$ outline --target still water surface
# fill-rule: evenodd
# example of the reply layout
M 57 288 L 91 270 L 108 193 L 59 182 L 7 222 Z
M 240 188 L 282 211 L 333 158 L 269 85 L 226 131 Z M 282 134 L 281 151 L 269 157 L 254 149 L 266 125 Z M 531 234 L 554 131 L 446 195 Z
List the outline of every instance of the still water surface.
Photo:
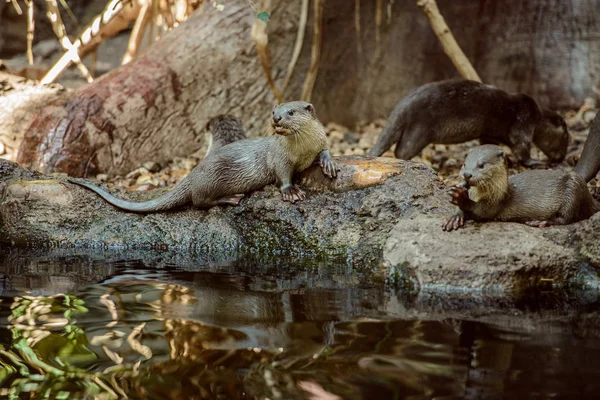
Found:
M 1 398 L 24 398 L 265 399 L 567 399 L 600 398 L 600 326 L 594 293 L 585 299 L 568 300 L 549 293 L 537 298 L 514 300 L 434 293 L 408 298 L 379 284 L 368 282 L 346 265 L 320 260 L 297 260 L 272 264 L 247 259 L 225 262 L 180 260 L 178 265 L 164 258 L 118 260 L 103 254 L 16 254 L 7 250 L 0 263 L 0 360 Z

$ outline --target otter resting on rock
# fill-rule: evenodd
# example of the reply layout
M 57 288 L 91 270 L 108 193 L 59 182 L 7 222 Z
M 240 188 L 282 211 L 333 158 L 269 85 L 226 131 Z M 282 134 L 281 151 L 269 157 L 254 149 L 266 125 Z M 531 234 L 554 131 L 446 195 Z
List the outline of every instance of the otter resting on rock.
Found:
M 600 210 L 600 203 L 593 199 L 582 176 L 577 173 L 557 170 L 538 170 L 524 171 L 509 178 L 505 151 L 495 145 L 484 145 L 472 149 L 465 159 L 461 172 L 464 179 L 462 183 L 451 188 L 452 203 L 460 207 L 458 211 L 442 225 L 444 231 L 451 231 L 463 226 L 465 219 L 509 221 L 519 222 L 538 227 L 569 224 L 588 218 Z
M 246 193 L 257 190 L 276 182 L 280 185 L 283 200 L 293 202 L 305 199 L 305 192 L 292 184 L 293 173 L 305 170 L 318 158 L 324 174 L 331 178 L 336 177 L 336 167 L 328 151 L 325 130 L 316 115 L 313 106 L 309 103 L 297 101 L 281 104 L 274 108 L 270 130 L 272 135 L 265 137 L 241 140 L 218 147 L 213 147 L 207 155 L 173 190 L 154 200 L 139 203 L 122 200 L 100 188 L 85 182 L 68 180 L 95 192 L 110 204 L 128 211 L 143 213 L 169 210 L 191 202 L 198 208 L 207 208 L 217 205 L 237 205 Z M 221 135 L 218 131 L 219 127 L 232 127 L 229 122 L 221 124 L 221 122 L 209 125 L 213 135 L 221 138 L 228 135 Z
M 569 136 L 565 122 L 561 116 L 551 110 L 540 108 L 534 99 L 522 93 L 509 94 L 492 86 L 464 79 L 434 82 L 418 87 L 401 100 L 392 112 L 376 143 L 367 155 L 379 156 L 395 144 L 395 157 L 408 160 L 417 155 L 429 144 L 455 144 L 479 138 L 482 144 L 504 144 L 510 147 L 512 152 L 521 163 L 527 166 L 539 165 L 543 163 L 530 159 L 530 152 L 532 141 L 551 161 L 558 162 L 563 160 L 566 154 L 569 141 Z

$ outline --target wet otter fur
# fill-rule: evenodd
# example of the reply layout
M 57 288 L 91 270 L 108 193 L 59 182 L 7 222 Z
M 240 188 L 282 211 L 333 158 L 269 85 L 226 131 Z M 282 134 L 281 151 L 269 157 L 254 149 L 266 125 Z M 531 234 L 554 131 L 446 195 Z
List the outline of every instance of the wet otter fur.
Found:
M 328 151 L 325 130 L 316 115 L 312 104 L 298 101 L 278 105 L 274 108 L 270 130 L 271 136 L 236 141 L 217 148 L 213 148 L 207 155 L 173 190 L 154 200 L 139 203 L 122 200 L 100 188 L 88 183 L 74 180 L 68 181 L 93 191 L 109 203 L 121 209 L 133 212 L 144 213 L 169 210 L 191 202 L 198 208 L 207 208 L 217 205 L 237 205 L 246 193 L 259 189 L 276 182 L 280 185 L 283 200 L 293 202 L 305 199 L 305 193 L 292 183 L 293 174 L 308 168 L 317 158 L 324 173 L 331 178 L 336 178 L 336 167 Z M 214 129 L 219 125 L 215 125 L 210 129 Z
M 459 211 L 446 221 L 442 227 L 445 231 L 451 231 L 463 226 L 465 219 L 509 221 L 525 223 L 537 227 L 568 224 L 588 218 L 600 210 L 600 203 L 593 199 L 582 176 L 577 173 L 557 170 L 536 170 L 526 171 L 509 177 L 505 151 L 496 145 L 483 145 L 472 149 L 465 159 L 461 172 L 464 182 L 451 188 L 452 203 L 459 207 Z
M 504 144 L 510 147 L 516 158 L 526 166 L 538 165 L 543 163 L 530 159 L 530 152 L 532 141 L 551 161 L 558 162 L 563 160 L 566 154 L 569 141 L 569 136 L 565 121 L 557 113 L 540 107 L 534 99 L 527 95 L 520 93 L 509 94 L 490 85 L 463 79 L 453 79 L 425 84 L 415 89 L 399 102 L 392 112 L 376 143 L 367 155 L 379 156 L 395 144 L 395 157 L 408 160 L 417 155 L 430 143 L 443 144 L 455 144 L 479 138 L 482 144 Z

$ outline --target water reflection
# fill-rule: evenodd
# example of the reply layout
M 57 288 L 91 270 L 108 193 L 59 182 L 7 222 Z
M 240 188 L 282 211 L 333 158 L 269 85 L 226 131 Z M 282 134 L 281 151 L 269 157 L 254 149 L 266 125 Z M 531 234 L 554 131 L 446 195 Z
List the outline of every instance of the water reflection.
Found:
M 471 297 L 434 293 L 407 299 L 378 284 L 366 282 L 346 272 L 347 266 L 318 261 L 280 265 L 250 261 L 214 261 L 176 265 L 163 255 L 151 260 L 110 260 L 112 256 L 77 253 L 54 255 L 47 253 L 25 255 L 13 253 L 5 256 L 0 266 L 2 293 L 0 308 L 0 373 L 2 395 L 15 394 L 98 398 L 197 399 L 398 399 L 595 398 L 600 389 L 600 375 L 596 360 L 600 357 L 599 323 L 594 296 L 569 302 L 554 293 L 545 308 L 543 296 L 537 298 L 535 307 L 522 299 Z

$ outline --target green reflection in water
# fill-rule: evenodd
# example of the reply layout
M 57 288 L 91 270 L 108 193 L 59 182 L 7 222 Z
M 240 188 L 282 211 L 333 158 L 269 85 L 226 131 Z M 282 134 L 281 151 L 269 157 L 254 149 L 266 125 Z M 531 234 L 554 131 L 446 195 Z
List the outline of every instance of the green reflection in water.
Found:
M 404 398 L 409 395 L 419 398 L 436 393 L 461 393 L 465 369 L 448 344 L 434 344 L 420 321 L 364 321 L 360 322 L 328 321 L 306 321 L 286 322 L 285 293 L 248 292 L 241 296 L 236 281 L 195 290 L 173 283 L 128 279 L 114 284 L 90 285 L 79 295 L 27 296 L 15 297 L 11 305 L 8 328 L 13 338 L 1 354 L 3 394 L 11 398 L 94 398 L 101 399 L 124 398 L 176 399 L 197 398 L 240 399 L 252 398 L 277 399 L 325 399 L 362 398 L 365 388 L 376 387 L 387 398 Z M 322 303 L 324 294 L 333 305 L 337 303 L 335 295 L 319 292 L 319 296 L 311 296 L 308 290 L 302 297 L 304 313 Z M 443 341 L 452 340 L 445 331 Z M 311 306 L 311 297 L 317 302 Z

